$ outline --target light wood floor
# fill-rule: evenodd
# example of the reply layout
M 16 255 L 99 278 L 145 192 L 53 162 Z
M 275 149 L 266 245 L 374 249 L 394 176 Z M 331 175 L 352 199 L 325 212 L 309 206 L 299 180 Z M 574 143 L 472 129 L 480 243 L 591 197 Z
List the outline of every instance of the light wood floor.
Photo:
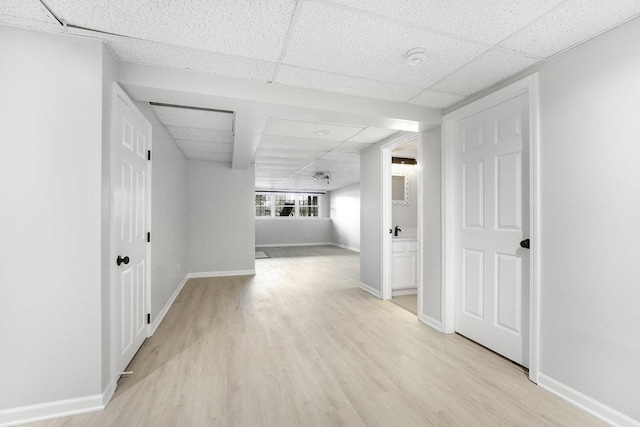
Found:
M 417 317 L 417 297 L 416 293 L 411 295 L 394 296 L 390 301 L 408 311 Z
M 387 301 L 381 301 L 358 288 L 359 259 L 356 253 L 337 248 L 264 249 L 273 258 L 256 260 L 257 276 L 189 280 L 154 336 L 147 340 L 128 368 L 134 374 L 121 379 L 115 395 L 105 411 L 56 420 L 39 425 L 56 426 L 422 426 L 436 425 L 475 426 L 483 425 L 578 426 L 602 425 L 594 418 L 529 382 L 519 367 L 458 335 L 444 335 L 419 322 L 413 314 Z

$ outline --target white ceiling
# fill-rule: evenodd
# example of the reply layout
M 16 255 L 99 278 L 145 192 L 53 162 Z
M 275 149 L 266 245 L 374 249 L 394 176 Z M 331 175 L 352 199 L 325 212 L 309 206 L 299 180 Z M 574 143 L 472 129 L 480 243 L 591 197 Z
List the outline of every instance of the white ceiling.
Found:
M 256 189 L 308 190 L 321 190 L 328 191 L 359 183 L 359 151 L 397 132 L 393 130 L 373 127 L 351 126 L 341 124 L 270 118 L 266 126 L 263 135 L 255 152 L 253 160 L 256 166 Z M 313 181 L 313 175 L 317 172 L 326 172 L 332 173 L 328 184 L 325 180 Z
M 329 111 L 321 103 L 331 94 L 343 95 L 343 99 L 385 102 L 394 110 L 449 107 L 477 92 L 491 86 L 540 61 L 627 21 L 640 13 L 640 0 L 193 0 L 189 1 L 163 0 L 111 1 L 97 0 L 1 0 L 0 23 L 42 30 L 63 31 L 58 19 L 68 24 L 70 32 L 102 38 L 121 62 L 197 72 L 288 91 L 304 89 L 304 98 L 318 100 L 317 111 Z M 229 162 L 240 152 L 238 139 L 243 139 L 246 160 L 254 153 L 257 188 L 310 189 L 319 186 L 311 178 L 314 172 L 328 170 L 332 172 L 331 184 L 323 189 L 337 188 L 359 181 L 358 153 L 374 142 L 382 140 L 401 128 L 385 119 L 366 124 L 358 114 L 332 119 L 321 119 L 325 112 L 302 119 L 278 112 L 240 122 L 245 125 L 235 130 L 241 110 L 231 113 L 154 106 L 155 112 L 188 158 Z M 426 62 L 412 67 L 403 61 L 408 50 L 418 47 L 426 49 Z M 149 96 L 140 100 L 159 101 Z M 319 136 L 318 130 L 330 132 Z M 233 109 L 216 105 L 212 108 Z M 402 119 L 401 115 L 385 117 Z

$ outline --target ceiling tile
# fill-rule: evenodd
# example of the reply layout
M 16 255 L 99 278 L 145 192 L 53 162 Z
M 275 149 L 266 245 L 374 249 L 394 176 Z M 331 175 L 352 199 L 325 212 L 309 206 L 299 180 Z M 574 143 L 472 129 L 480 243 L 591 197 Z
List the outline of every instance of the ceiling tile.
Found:
M 260 147 L 255 151 L 255 156 L 279 157 L 299 159 L 316 159 L 321 157 L 327 153 L 327 151 L 309 150 L 291 150 L 272 148 L 264 148 Z
M 640 12 L 640 1 L 634 0 L 619 0 L 613 1 L 591 0 L 568 0 L 547 14 L 530 24 L 499 44 L 499 45 L 515 50 L 542 57 L 547 57 L 590 38 L 621 23 Z
M 103 35 L 102 37 L 106 40 L 120 61 L 184 70 L 193 71 L 243 79 L 266 82 L 271 80 L 277 63 L 247 58 L 238 56 L 234 56 L 162 43 L 131 38 Z
M 168 126 L 175 126 L 226 131 L 232 131 L 233 123 L 233 113 L 210 111 L 186 108 L 159 106 L 154 105 L 152 106 L 162 123 Z
M 355 163 L 359 163 L 360 159 L 360 155 L 355 153 L 341 152 L 337 152 L 333 151 L 323 156 L 321 160 L 329 160 L 343 162 L 347 162 L 351 164 Z
M 182 150 L 187 158 L 193 160 L 203 160 L 223 162 L 231 162 L 232 158 L 232 153 L 209 152 L 207 151 L 200 151 Z
M 329 170 L 333 172 L 339 171 L 342 172 L 355 171 L 359 171 L 360 165 L 359 160 L 354 162 L 348 162 L 329 159 L 321 159 L 316 161 L 308 167 L 316 170 Z M 352 154 L 350 153 L 335 153 L 338 154 Z
M 170 133 L 176 140 L 183 140 L 200 141 L 224 143 L 233 143 L 233 132 L 229 131 L 222 131 L 210 129 L 202 129 L 185 127 L 175 126 L 167 126 Z
M 56 14 L 70 24 L 116 34 L 193 48 L 272 61 L 278 60 L 295 6 L 295 0 L 272 0 L 266 1 L 244 0 L 220 0 L 164 1 L 152 0 L 87 2 L 86 0 L 47 0 L 47 3 Z
M 58 21 L 53 18 L 39 0 L 2 0 L 0 3 L 0 24 L 4 24 L 42 30 L 52 30 L 62 32 L 62 27 Z
M 346 9 L 326 3 L 305 2 L 291 37 L 283 62 L 290 65 L 389 82 L 402 82 L 407 85 L 426 88 L 486 50 L 487 47 L 465 42 L 426 31 L 410 25 L 394 22 L 372 15 Z M 405 55 L 411 48 L 421 47 L 427 50 L 427 62 L 421 65 L 412 66 L 405 63 Z
M 282 157 L 260 156 L 254 156 L 254 163 L 257 165 L 265 164 L 294 165 L 298 165 L 302 167 L 312 162 L 308 159 L 286 158 Z
M 380 141 L 398 132 L 397 130 L 383 128 L 373 127 L 368 127 L 348 140 L 349 142 L 358 143 L 375 143 Z
M 350 141 L 346 141 L 348 142 L 345 142 L 341 145 L 333 150 L 332 152 L 358 153 L 365 148 L 366 148 L 372 145 L 368 143 L 355 143 Z
M 445 108 L 451 105 L 464 99 L 465 96 L 448 93 L 439 92 L 430 90 L 426 90 L 408 102 L 410 103 L 429 107 L 434 108 Z
M 564 0 L 502 0 L 480 1 L 456 0 L 329 0 L 336 3 L 406 22 L 490 44 L 495 44 L 546 12 Z
M 289 164 L 269 163 L 264 163 L 260 164 L 255 164 L 255 171 L 266 170 L 279 170 L 285 172 L 290 172 L 290 174 L 295 173 L 301 169 L 301 167 L 296 165 Z
M 398 83 L 389 83 L 314 70 L 305 69 L 286 65 L 282 65 L 274 82 L 308 89 L 317 90 L 367 98 L 380 99 L 392 101 L 403 102 L 407 99 L 420 92 L 422 89 Z
M 310 122 L 271 118 L 265 127 L 264 134 L 271 135 L 277 135 L 301 138 L 337 141 L 343 141 L 353 136 L 362 130 L 362 127 L 347 126 L 327 123 Z M 327 135 L 318 135 L 317 132 L 328 131 Z
M 341 141 L 331 141 L 327 140 L 311 139 L 288 137 L 277 135 L 262 135 L 260 142 L 259 147 L 267 147 L 294 150 L 304 150 L 308 149 L 328 151 L 336 147 L 341 144 Z
M 232 153 L 233 151 L 233 144 L 219 143 L 215 143 L 199 141 L 194 141 L 176 140 L 177 144 L 182 150 L 195 151 L 207 151 L 211 152 Z
M 289 178 L 295 172 L 291 173 L 287 173 L 286 171 L 281 171 L 275 170 L 273 171 L 264 170 L 260 171 L 256 171 L 255 175 L 256 179 L 271 179 L 275 180 L 280 179 L 280 180 Z
M 502 49 L 492 49 L 480 57 L 461 68 L 452 74 L 431 87 L 430 89 L 443 92 L 454 93 L 461 95 L 470 95 L 499 82 L 534 64 L 538 61 L 518 53 Z

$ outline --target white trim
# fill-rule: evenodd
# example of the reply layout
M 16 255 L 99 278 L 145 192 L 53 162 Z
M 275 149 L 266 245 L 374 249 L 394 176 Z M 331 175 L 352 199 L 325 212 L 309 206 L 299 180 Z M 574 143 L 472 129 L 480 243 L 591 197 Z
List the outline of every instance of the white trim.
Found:
M 360 253 L 360 249 L 358 248 L 353 247 L 337 243 L 333 242 L 330 245 L 338 247 L 352 251 L 359 253 Z
M 417 287 L 413 287 L 409 288 L 397 289 L 392 289 L 392 297 L 408 295 L 417 295 L 418 291 Z
M 111 381 L 107 386 L 103 392 L 102 395 L 102 399 L 103 409 L 106 408 L 106 407 L 115 393 L 117 386 L 117 382 L 115 381 Z
M 442 332 L 442 326 L 440 321 L 433 318 L 423 313 L 422 312 L 419 316 L 419 320 L 429 326 L 435 329 L 439 332 Z
M 150 327 L 150 332 L 149 336 L 153 335 L 162 321 L 174 302 L 188 280 L 188 275 L 185 276 L 176 289 L 163 308 L 156 318 L 154 320 Z
M 455 197 L 453 185 L 449 184 L 454 181 L 453 157 L 454 124 L 458 121 L 520 95 L 528 93 L 529 107 L 530 200 L 530 238 L 532 242 L 530 253 L 530 268 L 529 377 L 531 381 L 538 383 L 539 367 L 539 329 L 540 309 L 539 305 L 540 285 L 540 204 L 539 111 L 539 97 L 538 74 L 534 73 L 484 97 L 443 116 L 442 135 L 442 249 L 442 332 L 447 333 L 455 332 L 454 317 L 455 310 L 454 303 L 455 241 L 454 221 L 446 219 L 453 218 Z
M 543 388 L 591 414 L 611 424 L 619 426 L 640 427 L 640 421 L 634 419 L 604 404 L 560 382 L 541 373 L 538 373 L 538 385 Z
M 360 288 L 376 297 L 380 299 L 382 299 L 382 295 L 381 295 L 380 291 L 377 290 L 361 282 L 360 281 L 359 286 Z
M 330 246 L 334 244 L 330 242 L 309 242 L 307 243 L 290 243 L 268 244 L 255 244 L 256 249 L 257 248 L 272 247 L 289 247 L 312 246 Z
M 392 223 L 392 202 L 391 187 L 392 165 L 392 148 L 419 138 L 418 134 L 414 133 L 406 133 L 385 143 L 380 145 L 381 155 L 381 190 L 380 207 L 382 214 L 382 242 L 381 265 L 381 298 L 386 300 L 392 298 L 391 279 L 391 234 L 387 231 L 393 228 Z M 422 210 L 418 209 L 418 237 L 419 235 Z M 417 180 L 418 199 L 421 199 L 421 188 L 420 181 Z M 417 275 L 418 279 L 422 277 L 421 271 L 418 271 Z M 417 256 L 421 257 L 420 249 L 419 247 Z M 419 263 L 417 269 L 422 268 Z
M 206 272 L 202 272 L 188 273 L 187 277 L 190 279 L 193 278 L 204 278 L 221 277 L 236 276 L 255 275 L 257 270 L 253 269 L 251 270 L 246 270 L 224 271 Z
M 0 427 L 12 426 L 43 421 L 56 418 L 64 417 L 102 410 L 106 407 L 107 393 L 113 394 L 115 387 L 110 391 L 112 382 L 105 393 L 82 397 L 13 408 L 0 411 Z

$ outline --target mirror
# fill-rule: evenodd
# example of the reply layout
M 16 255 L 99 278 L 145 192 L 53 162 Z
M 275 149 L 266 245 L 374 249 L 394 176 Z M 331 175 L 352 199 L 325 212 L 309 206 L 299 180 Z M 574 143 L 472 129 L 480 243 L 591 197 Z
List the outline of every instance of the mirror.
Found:
M 409 205 L 409 181 L 407 173 L 394 173 L 392 176 L 392 204 L 405 205 Z

